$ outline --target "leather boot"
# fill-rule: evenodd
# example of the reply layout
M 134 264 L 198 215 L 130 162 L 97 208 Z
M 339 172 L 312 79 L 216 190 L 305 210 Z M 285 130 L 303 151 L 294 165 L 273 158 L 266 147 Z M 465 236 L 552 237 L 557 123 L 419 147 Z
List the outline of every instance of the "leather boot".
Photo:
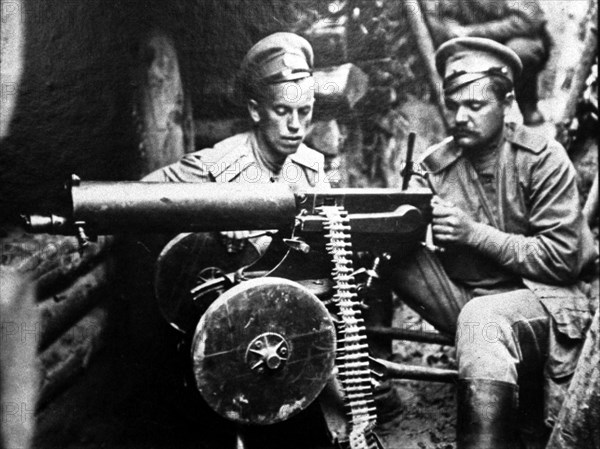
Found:
M 373 389 L 373 397 L 377 411 L 377 429 L 380 434 L 385 434 L 387 430 L 389 430 L 395 426 L 398 417 L 401 416 L 404 410 L 401 398 L 398 393 L 391 379 L 386 379 Z
M 485 379 L 462 379 L 458 381 L 457 390 L 457 449 L 513 449 L 519 447 L 516 428 L 516 420 L 518 404 L 518 389 L 517 385 L 505 382 Z

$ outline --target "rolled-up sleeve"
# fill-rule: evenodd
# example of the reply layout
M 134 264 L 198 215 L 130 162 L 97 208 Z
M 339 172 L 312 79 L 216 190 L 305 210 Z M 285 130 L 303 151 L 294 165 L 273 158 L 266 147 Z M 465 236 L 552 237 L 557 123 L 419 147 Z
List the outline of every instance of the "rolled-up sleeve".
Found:
M 530 167 L 528 218 L 530 231 L 527 235 L 511 234 L 482 223 L 476 223 L 468 244 L 508 269 L 522 276 L 543 282 L 566 283 L 575 280 L 579 274 L 583 264 L 581 247 L 582 221 L 574 167 L 562 148 L 548 148 Z

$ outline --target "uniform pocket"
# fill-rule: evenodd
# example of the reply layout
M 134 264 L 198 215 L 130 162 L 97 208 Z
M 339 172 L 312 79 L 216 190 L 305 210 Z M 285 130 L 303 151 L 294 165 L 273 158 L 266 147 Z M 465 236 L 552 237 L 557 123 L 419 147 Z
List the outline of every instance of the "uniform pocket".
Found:
M 525 279 L 524 283 L 538 298 L 553 319 L 556 331 L 571 339 L 583 339 L 591 321 L 590 304 L 590 300 L 576 285 L 564 286 L 553 286 Z

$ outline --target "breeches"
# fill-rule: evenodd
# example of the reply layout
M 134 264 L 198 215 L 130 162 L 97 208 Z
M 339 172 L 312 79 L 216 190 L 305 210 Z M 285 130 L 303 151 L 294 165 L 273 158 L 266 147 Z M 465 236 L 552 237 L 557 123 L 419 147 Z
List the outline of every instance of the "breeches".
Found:
M 541 378 L 544 363 L 547 358 L 550 318 L 541 303 L 531 291 L 526 289 L 484 292 L 472 290 L 453 281 L 448 277 L 438 258 L 429 249 L 423 248 L 418 250 L 411 262 L 396 269 L 392 279 L 393 285 L 405 302 L 439 330 L 456 335 L 457 358 L 460 378 L 480 378 L 497 380 L 515 384 Z

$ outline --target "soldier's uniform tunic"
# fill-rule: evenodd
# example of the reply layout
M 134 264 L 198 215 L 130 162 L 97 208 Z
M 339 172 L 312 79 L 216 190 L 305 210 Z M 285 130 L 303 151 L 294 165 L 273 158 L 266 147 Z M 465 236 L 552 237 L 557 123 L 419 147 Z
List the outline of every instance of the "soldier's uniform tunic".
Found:
M 515 384 L 529 375 L 540 374 L 543 367 L 549 380 L 559 380 L 573 373 L 578 355 L 576 348 L 582 342 L 596 304 L 577 288 L 576 281 L 582 269 L 594 256 L 593 240 L 581 214 L 573 166 L 564 149 L 558 142 L 513 124 L 506 126 L 504 138 L 498 149 L 491 189 L 486 189 L 476 170 L 450 137 L 429 150 L 420 162 L 435 192 L 442 198 L 453 203 L 477 221 L 473 242 L 477 242 L 475 251 L 469 247 L 449 247 L 439 256 L 424 248 L 417 253 L 415 262 L 397 272 L 396 283 L 411 304 L 440 329 L 457 333 L 456 342 L 460 377 L 494 379 Z M 548 410 L 554 415 L 559 410 Z
M 327 178 L 324 169 L 324 158 L 322 154 L 301 143 L 296 153 L 289 156 L 283 165 L 280 173 L 275 174 L 263 165 L 257 155 L 259 151 L 255 131 L 249 131 L 228 138 L 218 143 L 214 147 L 201 150 L 184 156 L 180 161 L 158 170 L 146 176 L 143 180 L 153 182 L 237 182 L 250 184 L 255 183 L 282 182 L 289 184 L 294 190 L 328 186 Z
M 573 373 L 585 334 L 597 305 L 579 278 L 597 256 L 591 233 L 582 216 L 575 178 L 575 170 L 564 149 L 558 142 L 522 126 L 507 123 L 496 140 L 487 148 L 462 148 L 450 137 L 429 149 L 419 162 L 430 187 L 442 200 L 466 214 L 473 222 L 469 224 L 470 233 L 460 243 L 448 244 L 440 254 L 421 248 L 411 261 L 398 268 L 395 274 L 396 288 L 407 302 L 440 330 L 455 334 L 459 376 L 457 448 L 513 447 L 517 394 L 521 404 L 518 421 L 524 441 L 540 443 L 544 437 L 542 403 L 546 406 L 546 421 L 551 424 L 560 406 L 559 386 Z M 464 92 L 473 82 L 489 83 L 489 77 L 501 78 L 505 84 L 519 73 L 520 62 L 516 54 L 506 47 L 486 39 L 462 38 L 449 41 L 436 54 L 437 69 L 444 77 L 444 89 L 451 102 L 453 92 Z M 465 112 L 470 97 L 460 98 L 460 127 L 477 126 L 477 109 Z M 541 382 L 543 374 L 547 378 L 545 400 Z M 482 101 L 475 93 L 471 101 Z M 495 120 L 505 120 L 499 115 L 494 115 Z
M 259 150 L 255 131 L 249 131 L 244 133 L 237 134 L 218 143 L 214 147 L 201 150 L 184 156 L 180 161 L 158 170 L 146 176 L 143 180 L 149 182 L 225 182 L 250 184 L 275 182 L 289 184 L 293 191 L 304 190 L 316 187 L 329 187 L 327 176 L 324 171 L 324 156 L 320 153 L 303 144 L 298 148 L 297 152 L 288 156 L 279 173 L 274 173 L 262 164 L 258 154 Z M 249 240 L 259 253 L 263 254 L 272 239 L 268 236 L 262 235 Z
M 263 38 L 250 49 L 242 62 L 238 76 L 240 92 L 250 106 L 252 100 L 256 102 L 255 109 L 268 109 L 283 103 L 287 110 L 284 114 L 266 114 L 258 120 L 250 114 L 254 122 L 253 130 L 232 136 L 208 148 L 187 155 L 177 162 L 147 175 L 143 180 L 150 182 L 186 182 L 243 183 L 251 190 L 254 183 L 285 183 L 295 191 L 316 188 L 327 188 L 329 184 L 324 171 L 324 159 L 323 155 L 301 143 L 296 149 L 291 145 L 281 145 L 281 140 L 304 138 L 310 118 L 309 114 L 299 109 L 313 108 L 306 91 L 297 102 L 290 102 L 280 90 L 269 96 L 262 96 L 272 86 L 289 82 L 301 83 L 312 76 L 313 60 L 312 46 L 305 39 L 292 33 L 278 32 Z M 206 415 L 212 417 L 204 431 L 216 435 L 218 449 L 239 447 L 235 440 L 237 434 L 242 436 L 244 447 L 263 449 L 289 447 L 306 447 L 327 437 L 318 404 L 313 403 L 287 421 L 267 426 L 249 426 L 235 425 L 230 421 L 213 416 L 212 412 Z M 260 254 L 266 249 L 271 238 L 262 234 L 248 239 Z M 247 240 L 227 236 L 226 245 L 227 249 L 232 241 L 244 242 Z M 288 155 L 284 160 L 279 160 L 283 153 Z

